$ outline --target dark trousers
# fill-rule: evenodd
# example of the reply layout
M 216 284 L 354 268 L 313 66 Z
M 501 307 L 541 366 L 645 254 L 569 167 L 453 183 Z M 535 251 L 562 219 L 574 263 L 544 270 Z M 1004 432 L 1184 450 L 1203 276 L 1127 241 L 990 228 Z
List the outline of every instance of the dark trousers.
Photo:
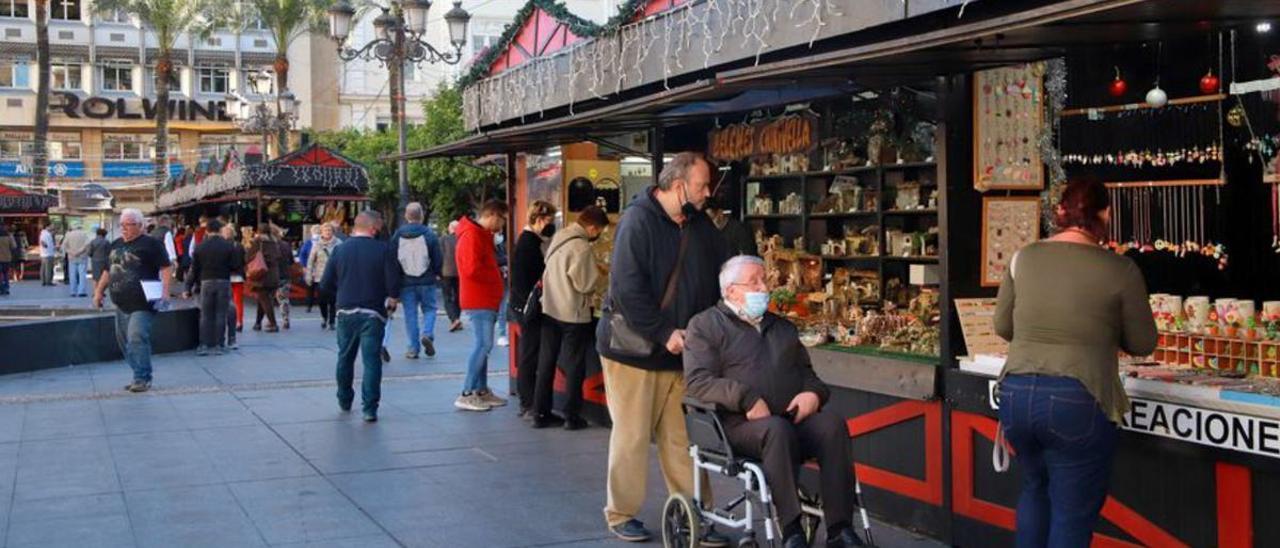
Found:
M 793 424 L 789 419 L 778 416 L 752 421 L 736 415 L 726 422 L 726 435 L 733 449 L 741 455 L 761 460 L 781 523 L 784 527 L 801 516 L 797 487 L 797 478 L 801 463 L 810 458 L 816 458 L 820 467 L 821 490 L 824 518 L 829 527 L 851 522 L 854 492 L 851 445 L 846 423 L 840 415 L 827 410 L 820 410 L 799 424 Z
M 6 262 L 0 262 L 0 295 L 8 295 L 10 292 L 10 276 L 9 271 L 10 263 Z
M 332 326 L 336 326 L 336 312 L 335 295 L 323 292 L 319 292 L 318 299 L 318 304 L 323 324 Z
M 595 330 L 592 323 L 563 323 L 547 316 L 543 326 L 534 401 L 534 410 L 538 415 L 549 413 L 553 406 L 554 381 L 557 364 L 564 374 L 566 399 L 563 413 L 567 418 L 580 415 L 583 400 L 582 387 L 585 377 L 587 352 L 594 347 L 593 340 Z
M 306 303 L 307 311 L 309 312 L 317 302 L 316 299 L 318 292 L 318 282 L 307 283 L 306 288 L 307 292 Z
M 459 320 L 461 316 L 459 285 L 459 278 L 455 276 L 450 277 L 442 277 L 441 289 L 447 316 L 451 322 Z
M 1102 411 L 1098 403 L 1079 381 L 1073 378 L 1030 375 L 1007 375 L 1000 385 L 1000 418 L 1005 437 L 1014 450 L 1023 475 L 1023 487 L 1016 513 L 1016 542 L 1019 547 L 1074 548 L 1088 546 L 1108 489 L 1112 463 L 1118 440 L 1117 428 Z
M 278 288 L 255 288 L 254 294 L 257 302 L 257 310 L 255 326 L 260 326 L 265 315 L 268 320 L 270 326 L 276 326 L 275 308 L 276 304 L 275 299 Z
M 237 308 L 234 297 L 234 284 L 230 284 L 230 287 L 227 304 L 227 312 L 225 320 L 225 339 L 228 346 L 234 345 L 236 341 L 236 334 L 238 326 L 237 313 Z
M 231 299 L 230 280 L 206 280 L 201 282 L 200 309 L 200 345 L 209 348 L 224 346 L 224 340 L 223 336 L 226 329 L 229 306 Z
M 542 337 L 543 325 L 551 320 L 543 315 L 537 314 L 518 323 L 520 328 L 517 352 L 517 392 L 520 402 L 521 409 L 533 409 L 535 400 L 535 388 L 540 363 L 539 352 Z
M 380 351 L 385 330 L 385 323 L 379 318 L 361 313 L 339 315 L 336 331 L 338 346 L 338 357 L 336 370 L 337 396 L 340 406 L 349 407 L 354 399 L 353 383 L 354 363 L 358 352 L 361 356 L 363 365 L 362 382 L 362 404 L 364 412 L 376 412 L 380 399 L 380 386 L 382 374 L 382 362 L 380 356 Z

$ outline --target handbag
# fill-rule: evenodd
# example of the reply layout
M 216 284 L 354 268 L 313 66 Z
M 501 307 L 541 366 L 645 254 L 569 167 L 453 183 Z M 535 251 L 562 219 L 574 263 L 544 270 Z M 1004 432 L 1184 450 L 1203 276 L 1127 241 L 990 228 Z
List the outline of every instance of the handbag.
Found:
M 264 256 L 264 252 L 260 249 L 246 266 L 246 277 L 251 280 L 258 280 L 264 277 L 268 269 Z
M 630 326 L 624 315 L 614 308 L 611 295 L 605 301 L 601 313 L 605 318 L 609 330 L 608 347 L 612 354 L 626 358 L 649 358 L 656 352 L 657 345 Z M 678 275 L 681 269 L 688 242 L 688 229 L 683 229 L 681 236 L 676 263 L 666 282 L 659 310 L 664 311 L 669 307 L 674 299 L 678 283 Z
M 513 310 L 517 317 L 517 322 L 524 323 L 531 319 L 536 318 L 543 313 L 541 301 L 543 293 L 543 286 L 540 279 L 531 290 L 524 304 Z M 512 303 L 513 308 L 516 303 Z

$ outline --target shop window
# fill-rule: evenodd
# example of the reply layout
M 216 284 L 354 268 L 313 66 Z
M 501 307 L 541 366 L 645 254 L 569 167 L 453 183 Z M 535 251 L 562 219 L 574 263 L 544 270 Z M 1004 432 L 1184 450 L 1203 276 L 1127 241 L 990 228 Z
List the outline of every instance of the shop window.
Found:
M 0 17 L 28 18 L 29 14 L 29 5 L 27 0 L 0 0 Z
M 51 160 L 77 160 L 81 159 L 81 144 L 78 142 L 70 142 L 50 141 L 48 144 L 49 156 Z
M 182 93 L 180 78 L 180 71 L 176 66 L 170 71 L 169 78 L 169 89 L 171 94 L 178 94 Z M 154 94 L 156 90 L 158 78 L 155 68 L 147 68 L 148 73 L 149 93 Z
M 26 88 L 30 86 L 29 75 L 29 65 L 27 60 L 0 59 L 0 88 Z
M 199 92 L 207 94 L 224 94 L 228 92 L 229 88 L 229 71 L 227 68 L 215 67 L 198 68 L 199 84 Z
M 168 145 L 167 152 L 167 156 L 172 159 L 176 159 L 180 158 L 181 154 L 180 142 L 175 138 L 171 136 Z M 147 143 L 145 159 L 153 159 L 157 158 L 157 153 L 154 138 L 151 143 Z
M 77 21 L 81 19 L 81 7 L 80 0 L 53 0 L 50 4 L 50 18 L 56 20 L 62 20 Z
M 246 68 L 240 72 L 240 80 L 241 92 L 247 95 L 259 95 L 254 87 L 255 83 L 261 76 L 265 74 L 270 77 L 266 79 L 267 88 L 265 95 L 274 95 L 275 92 L 276 80 L 275 74 L 268 68 L 265 67 L 261 68 Z
M 101 67 L 101 89 L 105 91 L 111 91 L 124 92 L 133 91 L 132 67 L 125 65 L 109 65 Z
M 50 66 L 52 87 L 56 90 L 69 91 L 81 90 L 82 74 L 82 66 L 77 63 L 59 63 L 55 62 Z
M 121 9 L 113 9 L 105 11 L 100 14 L 101 21 L 107 23 L 132 24 L 132 17 L 129 12 Z
M 0 159 L 11 160 L 20 160 L 30 158 L 34 150 L 34 143 L 30 141 L 14 140 L 9 140 L 0 140 Z
M 109 141 L 103 143 L 103 158 L 106 160 L 144 160 L 142 144 L 137 142 L 113 142 Z
M 472 57 L 479 55 L 489 48 L 497 46 L 500 36 L 496 35 L 482 34 L 473 34 L 470 41 L 471 51 Z

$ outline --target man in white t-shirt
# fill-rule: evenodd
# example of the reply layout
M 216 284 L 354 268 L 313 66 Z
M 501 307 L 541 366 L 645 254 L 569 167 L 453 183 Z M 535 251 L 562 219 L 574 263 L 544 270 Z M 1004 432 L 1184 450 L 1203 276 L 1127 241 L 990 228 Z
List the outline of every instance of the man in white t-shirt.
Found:
M 41 278 L 42 286 L 54 286 L 54 270 L 57 254 L 57 245 L 51 224 L 47 224 L 40 233 L 39 238 L 39 250 L 41 261 Z

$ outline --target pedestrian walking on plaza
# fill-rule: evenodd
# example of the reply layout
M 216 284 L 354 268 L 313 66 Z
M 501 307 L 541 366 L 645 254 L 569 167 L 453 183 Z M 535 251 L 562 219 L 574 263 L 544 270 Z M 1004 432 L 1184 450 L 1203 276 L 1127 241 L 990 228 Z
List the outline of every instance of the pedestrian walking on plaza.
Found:
M 1048 240 L 1024 246 L 1013 256 L 999 289 L 994 324 L 997 334 L 1011 343 L 998 387 L 1000 425 L 1023 471 L 1023 486 L 1017 510 L 1015 538 L 1018 546 L 1088 546 L 1107 494 L 1118 437 L 1117 427 L 1130 406 L 1118 373 L 1118 352 L 1140 357 L 1153 353 L 1158 337 L 1142 273 L 1133 261 L 1097 244 L 1105 239 L 1112 218 L 1107 188 L 1095 179 L 1069 182 L 1055 210 L 1055 224 L 1059 232 Z
M 318 283 L 312 284 L 307 274 L 310 260 L 310 255 L 316 241 L 320 240 L 321 234 L 321 225 L 313 225 L 310 229 L 310 238 L 304 241 L 298 250 L 297 257 L 304 271 L 304 284 L 306 287 L 307 296 L 306 301 L 306 312 L 310 314 L 316 303 L 316 287 Z M 323 271 L 321 268 L 321 276 Z
M 487 384 L 488 356 L 494 345 L 494 329 L 504 290 L 504 283 L 498 264 L 494 235 L 503 230 L 509 210 L 505 203 L 493 200 L 483 204 L 475 219 L 465 216 L 459 219 L 458 240 L 456 254 L 460 285 L 460 306 L 472 323 L 474 345 L 468 361 L 468 369 L 462 393 L 455 402 L 455 408 L 471 411 L 487 411 L 507 404 L 506 400 L 493 394 Z
M 541 280 L 545 267 L 544 253 L 555 230 L 556 207 L 547 202 L 536 200 L 528 208 L 526 225 L 516 240 L 511 268 L 510 285 L 510 299 L 511 313 L 519 327 L 516 364 L 517 380 L 517 391 L 520 407 L 519 413 L 521 417 L 533 418 L 536 380 L 538 376 L 538 359 L 544 320 L 544 316 L 540 309 L 528 309 L 527 305 L 530 297 Z
M 546 317 L 542 329 L 542 350 L 538 361 L 534 427 L 539 428 L 555 425 L 561 421 L 551 411 L 553 403 L 553 384 L 557 363 L 564 373 L 566 401 L 563 410 L 563 423 L 567 430 L 582 430 L 589 425 L 581 416 L 583 397 L 582 387 L 585 377 L 588 353 L 592 351 L 594 339 L 593 300 L 604 269 L 596 260 L 593 244 L 610 224 L 607 214 L 598 206 L 589 206 L 580 212 L 576 221 L 555 235 L 548 250 L 546 271 L 542 278 L 543 292 L 542 309 Z
M 17 241 L 3 224 L 0 224 L 0 296 L 6 296 L 10 294 L 10 267 L 19 252 Z
M 108 233 L 106 229 L 102 228 L 97 228 L 94 239 L 90 241 L 88 248 L 88 254 L 90 261 L 90 273 L 95 284 L 101 277 L 108 267 L 110 246 L 110 242 L 106 237 Z
M 658 184 L 638 195 L 622 215 L 614 243 L 608 294 L 597 332 L 609 410 L 613 423 L 610 438 L 605 516 L 610 530 L 622 540 L 645 541 L 652 535 L 636 517 L 645 499 L 649 444 L 654 440 L 669 493 L 693 494 L 693 470 L 683 412 L 684 384 L 681 357 L 684 346 L 684 328 L 693 316 L 719 301 L 718 271 L 728 257 L 724 238 L 701 209 L 710 195 L 711 165 L 699 154 L 686 152 L 676 155 L 660 173 Z M 728 540 L 711 531 L 703 546 L 725 546 Z
M 187 294 L 199 291 L 200 321 L 200 343 L 195 355 L 222 354 L 227 349 L 224 337 L 228 324 L 229 306 L 231 302 L 231 275 L 242 267 L 243 256 L 239 253 L 234 244 L 224 239 L 220 234 L 221 222 L 214 220 L 209 223 L 209 233 L 197 247 L 191 261 L 191 268 L 187 281 Z
M 156 225 L 150 232 L 150 236 L 161 242 L 166 250 L 169 257 L 170 262 L 177 266 L 179 257 L 175 242 L 175 237 L 172 226 L 173 222 L 172 218 L 168 215 L 161 215 L 156 221 Z
M 62 248 L 67 257 L 68 270 L 66 275 L 68 284 L 70 288 L 70 297 L 85 297 L 89 295 L 88 277 L 89 263 L 89 246 L 91 238 L 88 232 L 78 226 L 65 234 Z
M 41 286 L 54 286 L 54 279 L 55 265 L 57 257 L 57 245 L 52 225 L 47 223 L 39 235 L 39 250 L 41 262 Z
M 354 399 L 353 382 L 355 360 L 358 352 L 363 361 L 362 396 L 363 417 L 366 422 L 376 422 L 380 396 L 382 364 L 379 353 L 389 313 L 395 310 L 403 274 L 395 253 L 387 243 L 374 238 L 382 224 L 382 218 L 376 211 L 364 211 L 357 216 L 352 236 L 334 250 L 326 265 L 320 288 L 322 294 L 336 295 L 338 356 L 336 370 L 338 407 L 349 412 Z
M 143 233 L 144 217 L 139 210 L 130 208 L 122 211 L 120 218 L 121 237 L 113 242 L 110 250 L 109 269 L 97 283 L 94 296 L 94 307 L 102 308 L 104 294 L 109 288 L 111 300 L 116 308 L 116 336 L 126 361 L 133 370 L 133 382 L 124 388 L 131 392 L 144 392 L 150 389 L 152 378 L 151 353 L 151 327 L 156 311 L 168 309 L 172 264 L 163 243 Z M 158 282 L 160 291 L 157 296 L 153 290 L 149 296 L 147 289 Z
M 250 284 L 257 303 L 256 319 L 252 329 L 256 331 L 263 331 L 262 322 L 265 315 L 268 322 L 265 332 L 279 332 L 275 311 L 276 305 L 275 300 L 281 281 L 280 267 L 281 263 L 280 247 L 272 234 L 272 226 L 267 223 L 261 223 L 247 250 L 246 276 Z
M 237 340 L 237 334 L 241 329 L 243 314 L 243 298 L 245 250 L 236 237 L 236 231 L 233 225 L 228 224 L 222 226 L 218 232 L 211 231 L 207 233 L 206 237 L 218 234 L 228 243 L 232 245 L 233 253 L 232 264 L 236 265 L 231 271 L 229 277 L 230 291 L 228 309 L 226 316 L 225 337 L 227 348 L 233 350 L 238 348 Z
M 420 350 L 430 357 L 436 354 L 434 343 L 437 311 L 436 296 L 436 285 L 441 273 L 442 254 L 437 236 L 431 229 L 423 224 L 425 213 L 423 206 L 418 202 L 408 203 L 404 212 L 406 223 L 397 229 L 390 239 L 390 247 L 395 251 L 403 273 L 400 297 L 405 319 L 405 328 L 408 345 L 405 357 L 409 359 L 418 359 Z M 419 332 L 419 312 L 421 312 L 421 327 Z
M 449 222 L 447 233 L 440 239 L 442 256 L 441 275 L 441 290 L 447 317 L 450 322 L 449 332 L 455 332 L 462 329 L 461 314 L 459 299 L 459 282 L 456 258 L 458 220 Z
M 272 225 L 272 232 L 279 250 L 279 268 L 280 282 L 276 299 L 280 309 L 280 319 L 284 329 L 290 329 L 291 294 L 294 280 L 301 277 L 302 269 L 296 259 L 291 243 L 286 240 L 284 231 L 280 226 Z
M 19 227 L 13 234 L 18 244 L 19 253 L 14 257 L 14 266 L 13 271 L 14 277 L 14 281 L 20 281 L 25 279 L 25 269 L 27 256 L 30 248 L 29 239 L 27 233 L 23 228 Z
M 336 311 L 334 296 L 318 290 L 328 263 L 339 242 L 334 234 L 332 226 L 327 224 L 319 227 L 319 239 L 314 242 L 310 249 L 306 265 L 306 280 L 311 288 L 311 293 L 317 295 L 319 307 L 322 318 L 322 329 L 335 329 Z

